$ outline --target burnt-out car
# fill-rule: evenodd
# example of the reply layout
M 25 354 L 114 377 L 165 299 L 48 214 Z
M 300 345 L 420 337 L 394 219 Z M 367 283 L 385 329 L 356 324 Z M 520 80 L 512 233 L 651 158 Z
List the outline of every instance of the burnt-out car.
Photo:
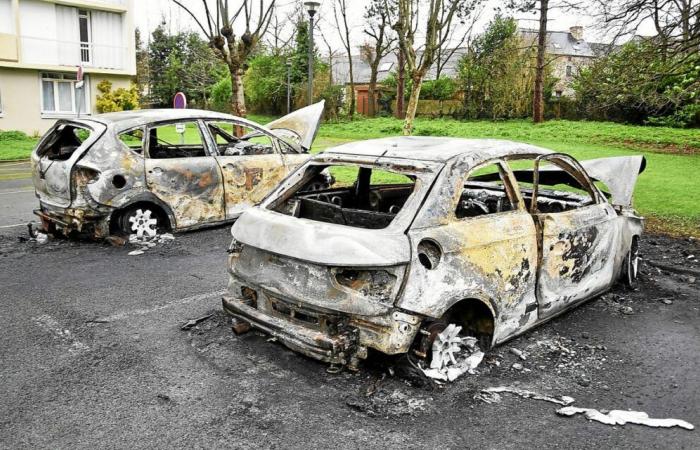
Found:
M 437 335 L 450 324 L 460 325 L 463 333 L 477 338 L 484 349 L 503 342 L 609 289 L 620 277 L 632 284 L 637 278 L 638 244 L 644 221 L 631 207 L 634 184 L 646 161 L 640 156 L 597 159 L 579 163 L 571 156 L 520 143 L 496 140 L 413 137 L 398 137 L 350 143 L 326 150 L 301 166 L 256 207 L 246 211 L 233 226 L 229 264 L 230 280 L 223 306 L 241 332 L 250 325 L 271 334 L 288 347 L 320 360 L 354 367 L 370 348 L 388 354 L 407 353 L 426 358 Z M 336 183 L 323 190 L 310 189 L 316 175 L 324 170 L 332 172 Z
M 216 112 L 186 109 L 139 110 L 105 114 L 76 119 L 59 120 L 41 139 L 31 157 L 33 183 L 41 206 L 34 212 L 39 216 L 46 231 L 66 234 L 78 232 L 100 238 L 113 234 L 154 234 L 158 229 L 180 231 L 234 220 L 243 209 L 259 201 L 286 176 L 309 157 L 308 152 L 316 134 L 323 110 L 322 102 L 299 110 L 263 126 L 242 118 Z

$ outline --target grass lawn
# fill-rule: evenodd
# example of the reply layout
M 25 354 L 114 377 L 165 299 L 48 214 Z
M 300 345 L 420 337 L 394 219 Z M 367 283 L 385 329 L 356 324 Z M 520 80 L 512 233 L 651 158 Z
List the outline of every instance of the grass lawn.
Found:
M 635 207 L 649 218 L 650 229 L 700 236 L 700 169 L 700 130 L 634 126 L 602 122 L 549 121 L 537 126 L 526 120 L 505 121 L 459 121 L 451 119 L 428 119 L 418 118 L 415 125 L 415 135 L 424 135 L 506 139 L 525 142 L 568 153 L 579 159 L 585 159 L 609 156 L 643 154 L 647 159 L 647 169 L 639 178 L 635 192 Z M 356 140 L 401 134 L 401 121 L 391 118 L 376 118 L 323 124 L 314 143 L 312 152 L 316 153 L 329 147 Z M 11 132 L 0 132 L 0 160 L 26 159 L 37 140 Z M 268 123 L 273 118 L 264 116 L 249 116 L 251 120 L 261 123 Z

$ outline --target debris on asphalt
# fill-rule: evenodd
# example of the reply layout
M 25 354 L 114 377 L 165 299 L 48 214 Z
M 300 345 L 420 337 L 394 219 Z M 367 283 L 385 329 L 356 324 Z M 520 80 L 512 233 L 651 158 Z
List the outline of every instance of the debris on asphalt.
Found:
M 518 357 L 522 360 L 524 361 L 527 359 L 525 355 L 524 355 L 522 351 L 516 348 L 512 348 L 511 347 L 510 352 Z
M 44 244 L 49 241 L 47 240 L 49 239 L 47 234 L 39 232 L 37 232 L 36 235 L 36 242 L 39 244 Z
M 194 319 L 188 320 L 185 324 L 181 326 L 181 330 L 188 330 L 192 328 L 202 322 L 212 317 L 214 313 Z
M 347 396 L 345 400 L 346 405 L 355 411 L 363 413 L 371 417 L 375 417 L 382 416 L 386 417 L 397 416 L 415 416 L 430 409 L 429 403 L 433 398 L 418 398 L 407 394 L 399 390 L 390 391 L 380 387 L 377 391 L 368 396 L 364 394 Z
M 174 236 L 169 233 L 162 233 L 164 234 L 145 235 L 131 234 L 128 238 L 128 243 L 135 246 L 139 246 L 140 249 L 129 252 L 128 255 L 132 256 L 141 255 L 150 249 L 155 247 L 159 244 L 163 244 L 174 240 Z
M 567 406 L 556 410 L 557 414 L 568 417 L 581 413 L 588 419 L 608 425 L 624 425 L 628 423 L 643 425 L 651 427 L 659 427 L 668 428 L 676 426 L 689 430 L 693 430 L 695 426 L 683 420 L 668 418 L 662 419 L 650 418 L 647 413 L 638 411 L 612 410 L 606 413 L 592 408 L 580 408 L 571 406 Z
M 546 401 L 564 406 L 568 406 L 575 401 L 574 398 L 567 396 L 562 396 L 558 398 L 545 395 L 532 391 L 515 387 L 503 386 L 499 386 L 495 387 L 491 387 L 481 390 L 482 397 L 478 395 L 474 397 L 491 404 L 495 401 L 488 402 L 485 398 L 491 398 L 489 399 L 500 398 L 500 396 L 496 397 L 491 394 L 509 393 L 520 396 L 520 397 Z
M 443 381 L 453 381 L 465 373 L 473 374 L 476 368 L 482 361 L 484 354 L 480 349 L 477 342 L 477 338 L 473 337 L 459 337 L 462 327 L 454 324 L 449 324 L 442 332 L 437 335 L 432 345 L 432 358 L 429 368 L 421 368 L 424 374 L 433 379 Z
M 115 235 L 111 235 L 106 238 L 106 239 L 112 246 L 117 247 L 122 247 L 127 244 L 127 239 L 121 236 Z

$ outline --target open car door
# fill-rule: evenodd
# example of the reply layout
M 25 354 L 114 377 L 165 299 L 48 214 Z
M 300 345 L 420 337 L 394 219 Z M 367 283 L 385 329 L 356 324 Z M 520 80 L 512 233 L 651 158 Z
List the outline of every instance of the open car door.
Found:
M 268 123 L 265 127 L 271 130 L 278 136 L 286 141 L 290 141 L 300 146 L 303 151 L 308 152 L 314 140 L 320 124 L 324 109 L 325 101 L 322 101 L 300 109 L 280 118 Z

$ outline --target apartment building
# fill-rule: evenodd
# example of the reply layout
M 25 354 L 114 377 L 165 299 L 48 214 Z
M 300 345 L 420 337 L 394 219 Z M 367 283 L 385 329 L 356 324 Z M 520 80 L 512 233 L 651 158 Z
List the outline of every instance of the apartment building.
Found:
M 102 80 L 110 80 L 115 88 L 128 86 L 136 70 L 134 37 L 133 0 L 0 0 L 0 130 L 20 130 L 30 134 L 43 133 L 58 119 L 94 114 L 98 83 Z M 76 80 L 79 66 L 83 68 L 84 82 L 81 89 Z

